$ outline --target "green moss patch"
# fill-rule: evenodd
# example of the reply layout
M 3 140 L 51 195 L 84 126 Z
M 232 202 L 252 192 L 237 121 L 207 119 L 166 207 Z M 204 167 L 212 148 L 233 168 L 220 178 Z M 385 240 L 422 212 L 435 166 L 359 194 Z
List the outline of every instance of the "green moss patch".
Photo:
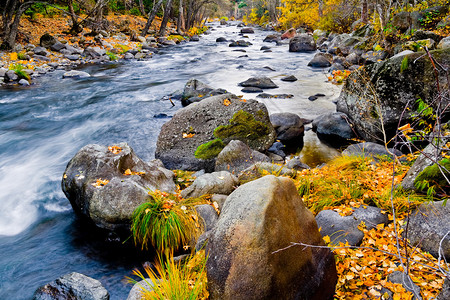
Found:
M 210 159 L 216 157 L 222 150 L 225 146 L 225 145 L 221 139 L 216 139 L 203 144 L 202 144 L 196 149 L 195 154 L 194 154 L 196 158 L 201 159 Z
M 269 129 L 267 125 L 260 121 L 257 121 L 253 115 L 249 113 L 242 110 L 237 111 L 230 120 L 228 125 L 224 125 L 217 127 L 214 131 L 214 135 L 218 138 L 225 140 L 239 140 L 243 141 L 256 140 L 264 136 L 269 134 Z
M 415 187 L 421 191 L 427 192 L 427 194 L 433 195 L 439 190 L 445 190 L 449 185 L 441 171 L 443 171 L 448 179 L 450 176 L 450 172 L 447 170 L 450 170 L 450 159 L 444 159 L 439 162 L 440 167 L 436 164 L 426 167 L 423 171 L 419 173 L 414 182 Z

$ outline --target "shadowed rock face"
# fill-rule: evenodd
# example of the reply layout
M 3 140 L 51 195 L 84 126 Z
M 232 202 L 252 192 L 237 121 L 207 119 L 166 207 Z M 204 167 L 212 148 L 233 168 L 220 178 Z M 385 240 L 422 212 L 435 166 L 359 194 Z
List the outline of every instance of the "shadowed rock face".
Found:
M 62 182 L 62 189 L 72 206 L 75 212 L 93 222 L 97 227 L 115 231 L 129 228 L 130 221 L 134 209 L 148 200 L 148 191 L 157 189 L 172 193 L 175 189 L 172 172 L 161 167 L 161 163 L 153 162 L 149 163 L 143 162 L 125 142 L 117 145 L 122 150 L 113 152 L 106 146 L 92 144 L 84 147 L 71 159 L 66 168 Z M 128 169 L 133 174 L 126 175 Z
M 304 205 L 291 179 L 269 175 L 241 186 L 227 198 L 217 224 L 210 237 L 207 248 L 209 258 L 207 263 L 208 285 L 211 299 L 333 299 L 337 278 L 334 258 L 329 249 L 294 247 L 274 253 L 274 252 L 290 245 L 291 242 L 301 242 L 312 245 L 324 245 L 313 215 Z
M 414 53 L 407 55 L 393 58 L 367 66 L 354 72 L 348 77 L 337 102 L 337 111 L 346 113 L 354 123 L 358 133 L 364 140 L 376 142 L 383 138 L 381 122 L 381 118 L 389 141 L 394 135 L 401 117 L 404 125 L 411 121 L 411 116 L 416 107 L 416 101 L 419 97 L 426 103 L 435 108 L 438 94 L 436 77 L 430 59 L 423 53 Z M 431 51 L 431 54 L 437 62 L 444 63 L 450 61 L 450 49 Z M 445 73 L 440 73 L 438 78 L 441 91 L 445 91 L 449 88 Z M 443 97 L 439 106 L 444 107 L 449 104 L 448 97 Z M 410 110 L 404 110 L 407 105 Z

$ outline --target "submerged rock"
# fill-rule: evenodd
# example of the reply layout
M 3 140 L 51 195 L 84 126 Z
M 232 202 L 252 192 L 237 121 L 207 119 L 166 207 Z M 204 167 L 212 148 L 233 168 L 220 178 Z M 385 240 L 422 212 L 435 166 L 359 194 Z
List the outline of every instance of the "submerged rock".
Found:
M 73 272 L 74 273 L 67 274 L 57 279 L 56 280 L 41 287 L 35 292 L 33 300 L 59 300 L 63 299 L 78 300 L 109 300 L 110 296 L 108 292 L 99 281 L 79 273 Z
M 306 208 L 298 194 L 294 182 L 288 178 L 269 175 L 241 186 L 227 198 L 216 226 L 212 231 L 206 250 L 209 255 L 207 266 L 208 287 L 211 299 L 250 299 L 333 299 L 337 278 L 334 257 L 328 248 L 312 248 L 294 247 L 281 251 L 293 242 L 302 242 L 309 245 L 324 245 L 312 213 Z
M 264 89 L 278 88 L 278 87 L 270 78 L 263 76 L 259 76 L 261 77 L 254 77 L 250 78 L 243 82 L 239 83 L 240 86 L 247 87 L 254 87 Z

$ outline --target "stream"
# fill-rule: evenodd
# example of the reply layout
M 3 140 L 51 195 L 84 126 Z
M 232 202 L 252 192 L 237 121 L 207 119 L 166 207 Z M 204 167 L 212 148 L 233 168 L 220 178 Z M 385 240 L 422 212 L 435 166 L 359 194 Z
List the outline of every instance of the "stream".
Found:
M 273 94 L 289 93 L 295 96 L 289 99 L 257 99 L 265 103 L 270 113 L 292 112 L 310 120 L 321 114 L 336 111 L 332 101 L 339 95 L 340 88 L 328 83 L 325 70 L 306 67 L 315 53 L 288 53 L 288 46 L 262 42 L 264 37 L 274 32 L 257 30 L 246 39 L 253 43 L 244 53 L 228 47 L 228 43 L 216 43 L 216 38 L 242 39 L 236 26 L 223 26 L 213 23 L 211 33 L 200 38 L 200 42 L 191 42 L 163 49 L 149 61 L 134 61 L 82 67 L 93 77 L 78 80 L 62 79 L 63 70 L 57 70 L 34 80 L 31 87 L 0 87 L 0 299 L 30 299 L 38 287 L 68 273 L 75 271 L 100 280 L 110 293 L 112 300 L 126 298 L 132 285 L 126 283 L 125 276 L 131 276 L 132 269 L 141 266 L 145 259 L 136 254 L 126 255 L 123 247 L 110 247 L 91 234 L 78 221 L 61 189 L 61 178 L 67 164 L 80 148 L 91 143 L 110 145 L 126 141 L 144 161 L 153 159 L 160 128 L 169 118 L 154 118 L 158 114 L 173 115 L 182 105 L 174 99 L 174 107 L 166 96 L 182 89 L 189 78 L 196 78 L 216 88 L 222 88 L 248 99 L 255 98 L 257 94 L 243 94 L 237 84 L 251 77 L 263 75 L 270 77 L 280 88 L 264 91 Z M 321 143 L 311 131 L 306 131 L 304 148 L 300 155 L 304 163 L 314 166 L 328 160 L 338 152 Z M 287 75 L 294 75 L 299 79 L 295 82 L 285 82 L 280 79 Z M 327 95 L 312 102 L 306 98 L 317 93 Z M 260 49 L 264 45 L 271 47 L 272 52 L 263 53 Z

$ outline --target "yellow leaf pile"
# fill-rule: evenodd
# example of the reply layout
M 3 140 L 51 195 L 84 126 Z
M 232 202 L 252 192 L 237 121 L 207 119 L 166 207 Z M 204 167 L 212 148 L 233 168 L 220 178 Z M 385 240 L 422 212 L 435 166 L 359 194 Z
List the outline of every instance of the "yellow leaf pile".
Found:
M 354 249 L 348 248 L 339 248 L 339 246 L 346 247 L 342 243 L 334 249 L 335 254 L 338 274 L 338 283 L 336 289 L 335 299 L 372 299 L 376 297 L 381 297 L 386 292 L 382 290 L 382 286 L 394 293 L 394 299 L 412 299 L 413 295 L 411 292 L 407 292 L 401 284 L 395 284 L 387 280 L 389 274 L 395 271 L 404 271 L 399 262 L 394 227 L 392 222 L 386 228 L 382 223 L 370 231 L 363 229 L 365 236 L 362 243 L 359 248 Z M 423 299 L 430 299 L 436 297 L 442 287 L 444 277 L 433 269 L 437 267 L 437 260 L 430 255 L 410 246 L 406 248 L 401 245 L 401 253 L 404 265 L 407 265 L 406 257 L 409 257 L 410 275 L 414 283 L 421 288 L 421 292 Z M 398 221 L 398 229 L 402 221 Z M 330 239 L 325 239 L 327 243 Z M 404 249 L 408 249 L 407 254 Z
M 323 239 L 331 248 L 335 254 L 338 277 L 335 299 L 388 299 L 387 289 L 393 293 L 393 299 L 412 299 L 413 294 L 405 290 L 401 284 L 393 284 L 387 280 L 390 273 L 403 270 L 400 262 L 399 251 L 403 264 L 408 270 L 414 283 L 421 288 L 422 299 L 430 299 L 437 296 L 443 284 L 443 277 L 441 273 L 436 271 L 438 264 L 437 260 L 430 255 L 408 244 L 402 237 L 402 228 L 408 213 L 426 199 L 422 196 L 400 190 L 393 190 L 393 201 L 396 212 L 397 232 L 395 232 L 391 207 L 391 187 L 399 184 L 410 167 L 388 160 L 380 160 L 376 162 L 369 158 L 353 156 L 349 157 L 343 156 L 332 161 L 322 168 L 303 170 L 296 179 L 296 184 L 306 206 L 316 214 L 324 209 L 336 210 L 342 216 L 351 215 L 355 207 L 370 205 L 382 208 L 391 222 L 387 227 L 382 224 L 371 230 L 367 230 L 363 222 L 358 228 L 364 232 L 364 239 L 359 247 L 350 247 L 344 244 L 332 245 L 328 236 Z M 398 251 L 396 237 L 400 237 L 400 246 Z

